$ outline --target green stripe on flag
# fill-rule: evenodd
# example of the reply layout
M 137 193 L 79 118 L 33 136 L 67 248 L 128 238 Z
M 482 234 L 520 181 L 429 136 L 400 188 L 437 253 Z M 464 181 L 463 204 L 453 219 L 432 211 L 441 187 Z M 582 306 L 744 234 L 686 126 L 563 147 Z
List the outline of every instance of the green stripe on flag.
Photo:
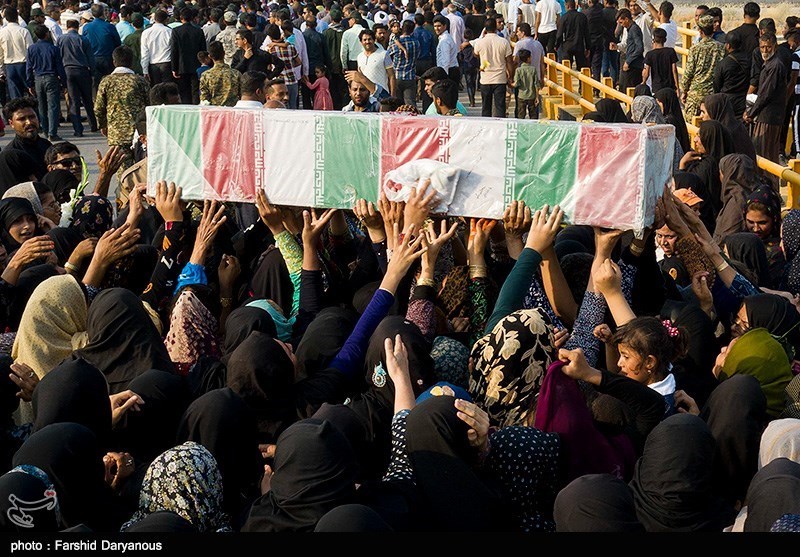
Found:
M 154 110 L 154 116 L 180 147 L 194 165 L 199 169 L 203 169 L 202 156 L 202 129 L 201 112 L 198 106 L 192 109 L 180 110 Z
M 515 199 L 524 201 L 532 210 L 536 210 L 546 203 L 552 206 L 557 203 L 562 203 L 576 183 L 579 142 L 579 127 L 544 123 L 536 121 L 508 123 L 506 146 L 506 165 L 504 199 L 506 205 Z
M 377 202 L 380 158 L 380 117 L 364 117 L 339 115 L 326 117 L 323 130 L 317 129 L 316 133 L 322 133 L 324 138 L 324 160 L 322 205 L 326 207 L 343 208 L 352 208 L 357 199 L 363 198 L 369 201 Z

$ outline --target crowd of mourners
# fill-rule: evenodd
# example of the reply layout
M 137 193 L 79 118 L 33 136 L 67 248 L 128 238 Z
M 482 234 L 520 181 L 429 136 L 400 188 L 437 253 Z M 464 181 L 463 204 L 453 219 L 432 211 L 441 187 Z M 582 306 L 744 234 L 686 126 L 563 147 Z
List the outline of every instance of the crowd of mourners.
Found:
M 438 194 L 424 179 L 405 202 L 357 200 L 349 210 L 276 206 L 262 190 L 253 204 L 182 200 L 181 184 L 159 182 L 148 192 L 141 177 L 146 172 L 147 122 L 135 111 L 108 121 L 109 150 L 98 156 L 99 176 L 91 179 L 78 146 L 45 140 L 36 101 L 17 95 L 5 104 L 5 116 L 16 136 L 0 154 L 0 530 L 14 532 L 540 531 L 553 532 L 799 531 L 800 515 L 800 209 L 785 210 L 777 183 L 759 172 L 745 110 L 725 93 L 704 95 L 696 106 L 704 119 L 691 143 L 676 88 L 635 97 L 630 116 L 635 121 L 676 127 L 675 172 L 655 206 L 653 224 L 641 233 L 568 224 L 562 209 L 511 201 L 500 220 L 452 217 L 433 213 Z M 359 5 L 357 12 L 374 20 L 379 12 L 428 17 L 428 8 L 397 2 Z M 146 90 L 147 104 L 178 104 L 184 91 L 172 82 Z M 590 119 L 615 123 L 629 119 L 618 102 L 603 99 Z M 111 54 L 115 67 L 127 67 L 131 55 L 122 49 Z M 310 16 L 323 21 L 337 10 L 326 2 Z M 245 23 L 262 15 L 247 2 Z M 447 11 L 473 10 L 451 1 Z M 772 56 L 760 41 L 766 69 Z

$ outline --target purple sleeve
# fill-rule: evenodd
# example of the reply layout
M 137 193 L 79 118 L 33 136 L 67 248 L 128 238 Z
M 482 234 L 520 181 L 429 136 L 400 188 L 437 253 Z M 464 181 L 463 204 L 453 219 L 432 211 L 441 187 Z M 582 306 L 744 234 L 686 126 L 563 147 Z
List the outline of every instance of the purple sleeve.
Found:
M 330 365 L 350 378 L 354 377 L 362 363 L 371 336 L 379 324 L 387 315 L 395 299 L 394 295 L 383 289 L 378 289 L 342 348 Z

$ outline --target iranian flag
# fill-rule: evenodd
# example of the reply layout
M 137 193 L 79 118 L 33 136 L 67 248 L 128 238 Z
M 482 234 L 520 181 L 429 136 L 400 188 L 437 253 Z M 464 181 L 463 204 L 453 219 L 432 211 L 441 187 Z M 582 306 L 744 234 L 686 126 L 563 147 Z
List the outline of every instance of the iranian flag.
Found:
M 280 205 L 351 208 L 359 197 L 376 202 L 382 188 L 390 198 L 404 195 L 418 178 L 429 176 L 439 191 L 449 215 L 499 218 L 512 199 L 524 200 L 531 207 L 560 204 L 572 223 L 641 230 L 652 222 L 655 204 L 672 172 L 674 129 L 670 126 L 616 125 L 508 119 L 435 117 L 187 106 L 148 107 L 148 177 L 151 187 L 161 179 L 183 186 L 184 198 L 253 202 L 257 189 L 264 189 L 272 202 Z

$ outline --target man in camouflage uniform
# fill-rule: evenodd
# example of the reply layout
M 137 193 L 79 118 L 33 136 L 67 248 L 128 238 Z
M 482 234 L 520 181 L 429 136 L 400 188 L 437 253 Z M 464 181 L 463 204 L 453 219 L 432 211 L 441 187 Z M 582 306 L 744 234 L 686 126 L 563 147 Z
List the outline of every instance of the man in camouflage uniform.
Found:
M 111 74 L 102 78 L 95 102 L 95 112 L 101 132 L 107 137 L 109 146 L 118 146 L 126 152 L 122 170 L 126 169 L 132 162 L 131 144 L 133 139 L 135 122 L 148 103 L 149 86 L 143 77 L 135 74 L 130 68 L 133 62 L 133 54 L 130 48 L 121 45 L 113 51 L 112 60 L 115 68 Z
M 208 52 L 214 62 L 214 66 L 202 74 L 200 81 L 200 96 L 201 104 L 210 104 L 216 106 L 234 106 L 240 98 L 240 72 L 232 68 L 224 62 L 225 52 L 222 43 L 215 41 L 209 45 Z
M 700 41 L 690 48 L 687 62 L 682 79 L 681 86 L 683 91 L 684 115 L 687 123 L 691 123 L 693 117 L 699 113 L 699 107 L 705 96 L 713 92 L 713 76 L 715 67 L 725 56 L 724 46 L 713 40 L 714 26 L 714 18 L 709 15 L 702 15 L 698 21 L 698 29 L 700 33 Z
M 220 33 L 218 33 L 215 40 L 221 43 L 225 52 L 225 63 L 230 65 L 237 48 L 235 41 L 236 33 L 237 29 L 236 25 L 237 19 L 237 13 L 230 11 L 226 11 L 223 16 L 223 20 L 226 26 Z M 254 48 L 260 48 L 261 45 L 254 45 Z

